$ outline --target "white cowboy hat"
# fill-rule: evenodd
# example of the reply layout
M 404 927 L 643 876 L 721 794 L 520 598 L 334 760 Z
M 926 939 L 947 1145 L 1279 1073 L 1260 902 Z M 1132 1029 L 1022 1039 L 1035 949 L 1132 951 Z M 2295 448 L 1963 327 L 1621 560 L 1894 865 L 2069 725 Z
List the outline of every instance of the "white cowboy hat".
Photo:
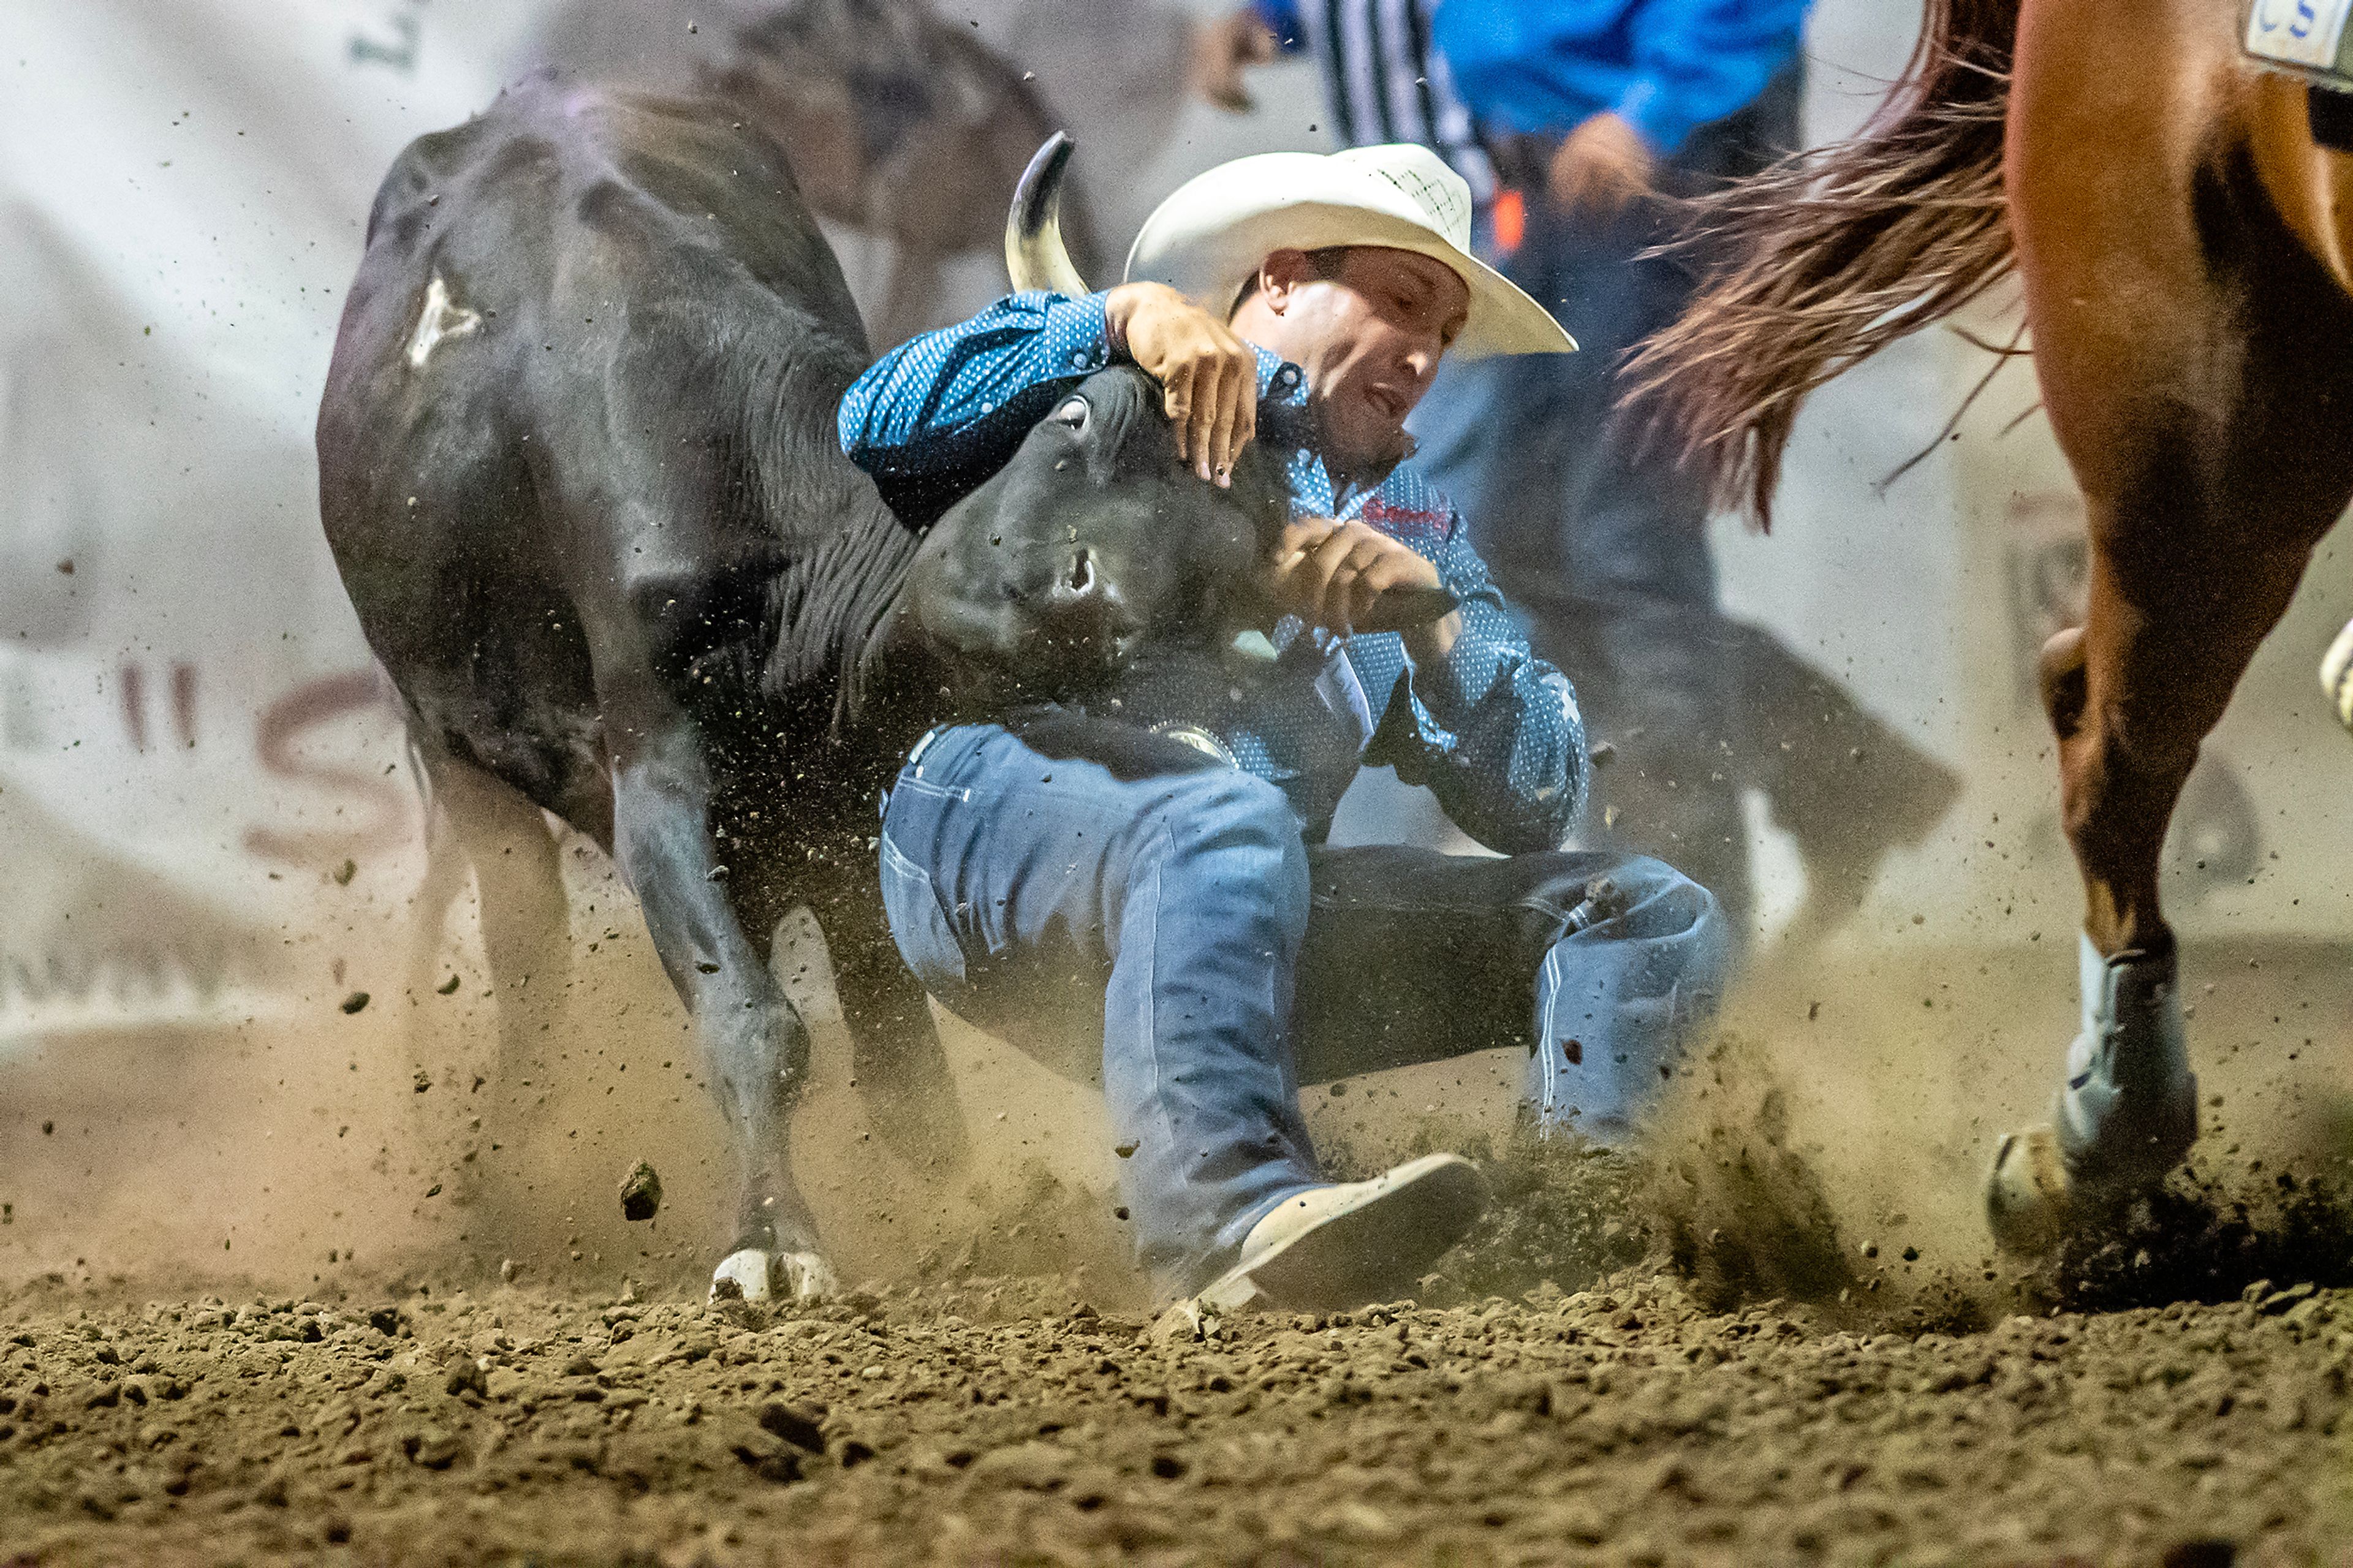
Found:
M 1411 143 L 1358 147 L 1331 154 L 1277 153 L 1243 157 L 1212 168 L 1179 187 L 1147 217 L 1127 258 L 1125 279 L 1165 282 L 1216 313 L 1227 310 L 1268 255 L 1278 249 L 1355 246 L 1396 247 L 1430 257 L 1453 268 L 1471 290 L 1468 321 L 1449 352 L 1460 359 L 1575 351 L 1576 342 L 1537 301 L 1469 252 L 1472 203 L 1468 184 L 1430 150 Z

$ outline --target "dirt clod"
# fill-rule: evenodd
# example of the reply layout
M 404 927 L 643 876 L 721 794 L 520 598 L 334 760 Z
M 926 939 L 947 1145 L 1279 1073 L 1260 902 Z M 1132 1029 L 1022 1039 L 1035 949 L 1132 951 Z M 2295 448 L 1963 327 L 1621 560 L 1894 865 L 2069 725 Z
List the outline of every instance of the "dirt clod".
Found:
M 658 1213 L 662 1200 L 662 1187 L 659 1176 L 650 1163 L 641 1160 L 636 1163 L 624 1178 L 619 1188 L 620 1205 L 625 1218 L 632 1222 L 649 1220 Z
M 784 1403 L 772 1401 L 761 1406 L 757 1418 L 758 1425 L 765 1430 L 792 1445 L 812 1453 L 822 1453 L 825 1449 L 825 1438 L 818 1419 Z

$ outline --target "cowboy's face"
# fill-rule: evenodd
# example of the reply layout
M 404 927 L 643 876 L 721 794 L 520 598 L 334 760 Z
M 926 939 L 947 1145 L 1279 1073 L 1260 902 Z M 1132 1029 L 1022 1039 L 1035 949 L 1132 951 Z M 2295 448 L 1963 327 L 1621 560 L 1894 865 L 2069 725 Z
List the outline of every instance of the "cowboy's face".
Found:
M 1250 313 L 1262 344 L 1302 367 L 1316 410 L 1326 457 L 1345 467 L 1360 469 L 1395 461 L 1405 451 L 1404 421 L 1427 391 L 1442 355 L 1467 322 L 1470 296 L 1466 284 L 1450 266 L 1418 253 L 1381 247 L 1351 247 L 1341 252 L 1336 268 L 1319 269 L 1302 251 L 1276 251 L 1261 270 L 1264 311 Z

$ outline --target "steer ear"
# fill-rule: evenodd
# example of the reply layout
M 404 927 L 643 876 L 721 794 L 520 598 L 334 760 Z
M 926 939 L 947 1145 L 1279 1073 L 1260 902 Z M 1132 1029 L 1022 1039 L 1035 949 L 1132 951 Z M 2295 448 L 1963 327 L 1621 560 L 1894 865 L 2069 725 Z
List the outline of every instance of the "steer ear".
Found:
M 1063 180 L 1075 144 L 1066 132 L 1057 131 L 1034 154 L 1017 185 L 1007 222 L 1005 246 L 1007 267 L 1014 291 L 1042 290 L 1075 297 L 1089 293 L 1088 286 L 1070 258 L 1060 233 L 1060 211 Z

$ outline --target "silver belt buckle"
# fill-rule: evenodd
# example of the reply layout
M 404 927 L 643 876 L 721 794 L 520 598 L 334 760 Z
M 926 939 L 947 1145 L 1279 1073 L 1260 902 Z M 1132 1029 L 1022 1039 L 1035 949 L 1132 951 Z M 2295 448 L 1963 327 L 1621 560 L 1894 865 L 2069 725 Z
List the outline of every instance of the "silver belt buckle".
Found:
M 1173 740 L 1219 762 L 1229 767 L 1240 767 L 1237 758 L 1214 734 L 1197 725 L 1173 721 L 1165 721 L 1150 725 L 1150 733 Z

